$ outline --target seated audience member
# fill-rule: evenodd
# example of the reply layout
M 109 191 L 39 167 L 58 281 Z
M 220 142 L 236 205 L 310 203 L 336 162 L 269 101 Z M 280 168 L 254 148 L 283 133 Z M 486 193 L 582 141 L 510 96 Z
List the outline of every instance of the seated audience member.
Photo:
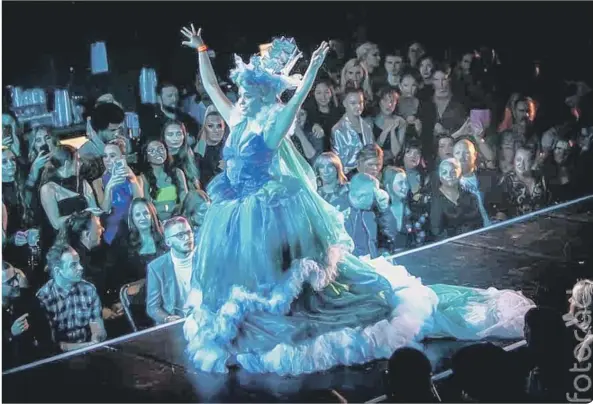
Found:
M 342 107 L 337 104 L 337 100 L 333 86 L 328 80 L 319 80 L 313 89 L 313 99 L 304 106 L 307 112 L 307 128 L 314 134 L 318 136 L 322 134 L 323 146 L 322 151 L 329 151 L 331 146 L 330 139 L 332 129 L 342 117 L 344 112 Z
M 491 343 L 478 343 L 461 348 L 453 356 L 452 361 L 453 381 L 460 391 L 463 401 L 492 402 L 508 402 L 519 400 L 522 396 L 520 392 L 521 388 L 520 380 L 513 379 L 515 373 L 511 372 L 512 366 L 504 349 Z
M 7 224 L 7 228 L 6 232 L 9 239 L 4 248 L 4 252 L 10 259 L 12 263 L 24 269 L 28 272 L 35 269 L 27 267 L 31 256 L 30 245 L 34 245 L 38 242 L 39 236 L 38 229 L 34 228 L 34 221 L 31 210 L 31 201 L 35 192 L 32 188 L 27 187 L 24 179 L 21 174 L 22 171 L 12 150 L 3 147 L 2 154 L 2 202 L 8 213 L 5 217 Z
M 7 262 L 2 261 L 2 304 L 3 308 L 2 319 L 3 330 L 2 365 L 4 370 L 40 359 L 53 353 L 53 347 L 51 343 L 51 335 L 47 321 L 43 312 L 40 308 L 39 303 L 34 295 L 34 290 L 28 287 L 27 280 L 24 273 Z M 3 244 L 5 239 L 3 231 Z
M 405 143 L 404 152 L 401 158 L 396 165 L 404 168 L 407 176 L 411 195 L 410 204 L 410 208 L 415 215 L 419 217 L 427 212 L 430 198 L 430 177 L 427 173 L 424 162 L 422 152 L 422 148 L 420 142 L 416 140 L 411 140 Z
M 438 402 L 433 393 L 433 387 L 431 378 L 432 374 L 432 367 L 430 362 L 426 356 L 421 351 L 408 347 L 404 347 L 396 350 L 389 360 L 386 375 L 387 398 L 386 402 L 391 403 L 425 403 Z
M 299 152 L 308 162 L 312 163 L 319 154 L 323 152 L 323 137 L 319 138 L 312 132 L 307 129 L 307 113 L 305 109 L 301 108 L 297 115 L 296 123 L 294 127 L 294 132 L 291 139 L 295 147 Z
M 378 242 L 378 227 L 375 209 L 382 211 L 388 209 L 389 197 L 385 191 L 380 189 L 378 180 L 367 174 L 359 173 L 354 175 L 350 184 L 348 195 L 349 208 L 344 212 L 345 220 L 345 228 L 354 241 L 354 249 L 353 254 L 356 256 L 369 256 L 373 258 L 379 257 Z
M 388 85 L 398 88 L 400 81 L 402 72 L 403 73 L 405 64 L 404 62 L 404 58 L 400 50 L 393 50 L 385 53 L 385 57 L 383 66 L 384 68 L 385 74 L 383 78 L 383 82 Z
M 93 345 L 106 339 L 106 334 L 101 313 L 101 302 L 95 287 L 90 283 L 83 280 L 84 269 L 80 263 L 79 255 L 71 246 L 58 241 L 48 252 L 47 261 L 48 268 L 51 273 L 51 279 L 38 291 L 36 295 L 47 318 L 52 332 L 53 342 L 59 345 L 61 351 L 69 351 Z
M 376 144 L 371 144 L 363 147 L 358 156 L 357 163 L 357 169 L 358 173 L 362 173 L 367 174 L 380 181 L 381 174 L 383 167 L 383 150 Z
M 373 93 L 368 72 L 362 65 L 358 59 L 354 58 L 347 61 L 343 67 L 340 76 L 340 84 L 338 90 L 338 94 L 343 100 L 347 96 L 348 90 L 356 88 L 361 89 L 364 98 L 363 109 L 371 104 L 373 100 Z
M 342 212 L 349 207 L 348 196 L 348 181 L 344 172 L 341 161 L 335 153 L 331 152 L 324 152 L 316 160 L 313 166 L 318 181 L 318 187 L 317 191 L 324 200 Z
M 364 95 L 361 89 L 348 87 L 345 92 L 343 104 L 346 111 L 344 115 L 332 129 L 331 139 L 332 151 L 338 155 L 344 167 L 344 171 L 347 176 L 352 176 L 356 167 L 358 155 L 364 146 L 370 144 L 374 143 L 372 128 L 361 116 L 364 109 Z
M 205 189 L 213 177 L 223 171 L 224 163 L 222 159 L 222 150 L 224 146 L 227 130 L 227 126 L 219 112 L 212 108 L 208 108 L 205 117 L 205 122 L 199 134 L 199 139 L 197 144 L 194 149 L 195 154 L 198 159 L 201 185 Z
M 125 273 L 128 265 L 122 265 L 115 255 L 115 251 L 102 243 L 102 237 L 104 230 L 98 217 L 87 211 L 73 213 L 65 223 L 57 238 L 57 242 L 70 245 L 78 254 L 80 263 L 84 269 L 83 278 L 95 287 L 102 303 L 102 315 L 104 319 L 112 319 L 124 314 L 123 309 L 119 301 L 119 289 L 124 283 Z
M 514 158 L 517 150 L 520 146 L 520 142 L 516 140 L 512 132 L 506 131 L 499 134 L 498 135 L 497 161 L 498 165 L 498 172 L 501 177 L 505 175 L 509 172 L 513 170 L 514 166 Z
M 479 210 L 477 198 L 471 193 L 465 191 L 460 187 L 461 169 L 459 162 L 453 158 L 442 161 L 439 168 L 439 174 L 441 185 L 438 191 L 432 198 L 431 202 L 430 219 L 431 233 L 437 239 L 442 239 L 447 238 L 479 228 L 484 224 Z
M 192 117 L 181 110 L 179 106 L 180 102 L 179 91 L 176 85 L 169 82 L 163 81 L 157 87 L 157 105 L 144 104 L 138 111 L 141 130 L 141 149 L 150 142 L 156 140 L 160 140 L 165 123 L 170 120 L 174 120 L 182 122 L 187 132 L 189 145 L 195 144 L 199 130 L 198 124 Z
M 426 54 L 419 58 L 417 67 L 419 75 L 417 96 L 419 100 L 423 103 L 428 102 L 433 95 L 435 91 L 433 79 L 433 76 L 435 72 L 435 63 L 432 56 Z
M 194 246 L 194 236 L 191 226 L 185 218 L 175 217 L 164 223 L 165 242 L 171 251 L 149 263 L 147 271 L 147 313 L 157 324 L 161 324 L 177 320 L 185 316 L 187 309 L 186 305 L 191 288 L 191 278 L 196 258 Z
M 505 119 L 499 128 L 499 132 L 503 133 L 507 131 L 512 134 L 513 138 L 520 146 L 524 146 L 539 149 L 539 140 L 535 131 L 533 123 L 536 115 L 536 106 L 534 101 L 530 97 L 526 97 L 519 94 L 514 94 L 510 97 L 505 118 Z
M 416 96 L 417 90 L 417 85 L 416 70 L 407 68 L 403 73 L 399 84 L 400 94 L 396 110 L 396 113 L 406 121 L 406 139 L 419 139 L 422 132 L 422 123 L 418 117 L 418 115 L 420 108 L 420 102 Z
M 51 166 L 45 171 L 41 183 L 40 194 L 41 204 L 45 213 L 41 226 L 41 239 L 42 251 L 47 251 L 53 243 L 57 232 L 72 213 L 84 210 L 88 208 L 96 210 L 98 206 L 92 188 L 88 182 L 77 175 L 77 166 L 78 162 L 75 149 L 69 146 L 60 145 L 53 151 L 50 160 Z
M 526 387 L 526 392 L 531 399 L 540 402 L 560 402 L 565 400 L 565 395 L 573 382 L 569 370 L 574 359 L 569 341 L 569 335 L 561 313 L 553 309 L 545 307 L 535 307 L 526 312 L 524 332 L 527 345 L 527 355 L 528 373 Z M 524 363 L 517 363 L 518 367 Z
M 126 262 L 128 281 L 130 282 L 146 278 L 148 263 L 156 259 L 167 251 L 164 241 L 164 232 L 161 224 L 158 219 L 156 209 L 152 203 L 144 198 L 137 198 L 132 201 L 129 209 L 126 222 L 127 226 L 127 233 L 117 244 L 120 248 L 118 255 L 123 262 Z
M 570 200 L 575 199 L 579 196 L 578 184 L 574 180 L 575 174 L 574 170 L 575 166 L 575 154 L 570 140 L 565 138 L 560 138 L 556 140 L 551 153 L 545 161 L 543 167 L 543 174 L 549 190 L 551 203 L 558 203 Z
M 159 141 L 152 141 L 147 144 L 145 152 L 146 159 L 148 166 L 141 176 L 144 189 L 144 195 L 155 205 L 158 214 L 159 220 L 163 221 L 173 216 L 177 212 L 185 197 L 188 189 L 185 176 L 182 170 L 173 167 L 172 157 L 167 153 L 165 145 Z
M 372 118 L 372 125 L 374 138 L 378 146 L 384 150 L 386 164 L 393 164 L 395 160 L 399 155 L 405 142 L 405 138 L 407 127 L 406 121 L 401 117 L 395 114 L 395 111 L 399 97 L 399 95 L 394 87 L 383 87 L 379 93 L 379 110 L 375 117 Z
M 455 141 L 449 134 L 443 134 L 436 137 L 435 142 L 435 150 L 437 150 L 436 160 L 434 166 L 434 167 L 438 168 L 441 162 L 446 159 L 454 157 L 453 154 L 453 149 Z M 430 177 L 431 193 L 434 194 L 438 189 L 440 185 L 438 169 L 435 169 L 430 172 Z
M 419 218 L 414 217 L 409 207 L 409 186 L 406 173 L 402 168 L 389 166 L 384 170 L 382 180 L 383 189 L 389 194 L 389 208 L 379 215 L 380 238 L 379 243 L 380 248 L 392 252 L 400 249 L 407 248 L 423 243 L 426 237 L 426 232 L 424 228 L 427 223 L 426 217 L 422 216 Z
M 3 149 L 5 148 L 11 150 L 16 157 L 20 158 L 22 154 L 22 148 L 21 141 L 19 138 L 19 131 L 17 121 L 11 114 L 3 113 L 2 116 L 2 125 L 3 129 L 2 134 L 2 141 Z
M 460 164 L 462 172 L 460 183 L 461 187 L 464 191 L 472 193 L 476 197 L 482 218 L 485 226 L 490 225 L 490 217 L 496 216 L 496 208 L 500 201 L 500 197 L 496 194 L 499 190 L 498 185 L 498 177 L 496 171 L 486 168 L 479 168 L 477 161 L 478 159 L 478 154 L 474 143 L 467 139 L 460 139 L 454 146 L 454 157 Z
M 547 206 L 549 199 L 547 185 L 543 176 L 534 167 L 536 150 L 520 146 L 515 155 L 513 171 L 508 172 L 505 176 L 503 176 L 500 183 L 502 195 L 499 207 L 499 213 L 508 218 L 519 216 L 542 209 Z
M 201 189 L 200 178 L 200 174 L 196 162 L 195 156 L 188 143 L 188 135 L 184 126 L 180 121 L 171 120 L 164 123 L 161 141 L 166 146 L 168 154 L 172 160 L 172 167 L 177 168 L 184 172 L 189 189 Z
M 210 198 L 208 196 L 204 191 L 199 190 L 197 191 L 190 191 L 185 199 L 180 214 L 188 220 L 191 225 L 197 245 L 200 229 L 204 221 L 205 216 L 209 209 L 211 204 Z
M 102 176 L 93 181 L 92 186 L 96 196 L 100 207 L 106 214 L 103 222 L 105 227 L 104 240 L 108 245 L 111 245 L 120 227 L 120 223 L 127 213 L 131 202 L 133 198 L 143 197 L 143 187 L 138 178 L 128 166 L 125 160 L 125 145 L 120 139 L 115 139 L 106 144 L 104 149 L 103 162 L 105 170 Z
M 432 77 L 432 85 L 434 88 L 434 95 L 426 102 L 422 104 L 420 114 L 423 129 L 421 138 L 424 157 L 430 165 L 435 160 L 434 137 L 444 134 L 453 134 L 461 128 L 466 121 L 468 113 L 466 109 L 453 95 L 450 84 L 448 68 L 444 65 L 436 65 Z

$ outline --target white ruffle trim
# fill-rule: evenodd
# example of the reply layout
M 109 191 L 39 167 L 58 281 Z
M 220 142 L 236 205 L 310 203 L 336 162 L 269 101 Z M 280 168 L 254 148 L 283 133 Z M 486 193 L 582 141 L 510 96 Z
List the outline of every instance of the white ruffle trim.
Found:
M 419 279 L 410 275 L 404 267 L 392 265 L 382 257 L 369 262 L 376 272 L 388 280 L 394 292 L 391 316 L 367 327 L 345 328 L 317 336 L 298 345 L 279 344 L 269 351 L 262 353 L 237 353 L 236 360 L 247 372 L 262 373 L 271 372 L 283 375 L 295 375 L 326 370 L 335 366 L 361 364 L 376 359 L 389 358 L 396 349 L 405 346 L 416 346 L 425 336 L 445 336 L 478 339 L 486 334 L 512 338 L 520 337 L 523 330 L 516 322 L 512 327 L 502 326 L 502 332 L 496 332 L 486 324 L 477 324 L 472 332 L 453 326 L 448 318 L 437 314 L 438 297 L 432 289 L 423 285 Z M 282 315 L 288 312 L 292 302 L 300 295 L 304 283 L 308 282 L 317 290 L 321 290 L 334 279 L 337 273 L 337 263 L 341 257 L 341 249 L 333 248 L 329 253 L 328 265 L 324 267 L 309 259 L 295 261 L 288 272 L 285 280 L 272 288 L 266 296 L 249 292 L 235 285 L 228 300 L 216 314 L 201 305 L 201 292 L 191 292 L 189 304 L 194 308 L 184 325 L 185 338 L 188 342 L 187 353 L 197 369 L 208 372 L 226 373 L 228 363 L 233 355 L 231 342 L 237 336 L 238 328 L 248 313 L 259 311 Z M 513 301 L 513 309 L 497 319 L 489 318 L 486 323 L 501 325 L 512 319 L 520 322 L 529 305 L 520 303 L 520 310 Z M 507 292 L 520 300 L 530 302 L 526 298 L 507 291 L 498 291 L 494 290 L 482 291 L 494 295 Z M 501 301 L 493 297 L 493 301 Z

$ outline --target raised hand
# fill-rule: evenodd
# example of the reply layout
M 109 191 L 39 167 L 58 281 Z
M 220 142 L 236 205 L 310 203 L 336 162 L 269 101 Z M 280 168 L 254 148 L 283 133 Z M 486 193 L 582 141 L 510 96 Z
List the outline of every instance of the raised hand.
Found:
M 191 23 L 190 28 L 184 27 L 179 31 L 187 38 L 187 41 L 182 41 L 182 45 L 195 49 L 198 49 L 199 47 L 204 45 L 204 41 L 201 37 L 201 33 L 202 29 L 200 28 L 196 31 L 194 27 L 193 23 Z
M 314 52 L 311 58 L 310 66 L 316 67 L 317 68 L 321 67 L 328 52 L 330 48 L 328 43 L 326 41 L 322 42 L 318 49 Z

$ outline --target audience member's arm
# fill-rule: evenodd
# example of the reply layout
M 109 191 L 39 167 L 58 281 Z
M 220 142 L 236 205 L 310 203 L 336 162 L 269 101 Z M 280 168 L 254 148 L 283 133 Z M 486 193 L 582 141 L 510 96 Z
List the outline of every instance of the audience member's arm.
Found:
M 146 309 L 148 316 L 152 318 L 157 324 L 161 324 L 165 323 L 169 314 L 162 309 L 163 303 L 161 292 L 161 281 L 156 273 L 157 271 L 150 263 L 147 268 L 147 281 L 146 285 L 147 291 Z
M 96 201 L 92 188 L 88 182 L 84 180 L 83 185 L 83 195 L 88 203 L 88 207 L 92 209 L 95 209 L 100 208 L 99 207 Z
M 178 178 L 179 189 L 177 190 L 179 197 L 180 204 L 181 202 L 182 204 L 188 192 L 188 186 L 187 182 L 186 177 L 182 170 L 178 169 L 176 169 L 176 174 Z
M 107 333 L 105 329 L 102 314 L 102 304 L 100 299 L 95 288 L 94 292 L 95 291 L 92 303 L 92 312 L 90 322 L 91 339 L 91 343 L 98 343 L 104 341 L 107 337 Z
M 442 218 L 443 214 L 442 209 L 442 204 L 439 197 L 440 191 L 441 190 L 437 190 L 437 194 L 433 197 L 430 209 L 430 222 L 431 232 L 433 236 L 437 239 L 441 238 L 443 231 L 443 227 Z
M 54 187 L 55 185 L 52 183 L 47 183 L 41 187 L 40 192 L 41 203 L 47 217 L 50 223 L 55 230 L 59 230 L 65 222 L 70 216 L 60 216 L 59 210 Z

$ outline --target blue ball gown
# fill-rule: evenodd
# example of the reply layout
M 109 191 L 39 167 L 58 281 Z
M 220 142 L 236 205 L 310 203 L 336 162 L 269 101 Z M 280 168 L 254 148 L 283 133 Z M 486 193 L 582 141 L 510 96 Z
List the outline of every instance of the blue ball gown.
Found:
M 352 241 L 344 229 L 343 216 L 316 193 L 311 167 L 296 152 L 289 138 L 285 139 L 278 150 L 268 148 L 263 137 L 280 105 L 263 110 L 250 124 L 237 118 L 231 119 L 231 133 L 222 152 L 226 170 L 214 178 L 207 190 L 213 202 L 205 218 L 197 245 L 197 265 L 194 269 L 189 304 L 191 311 L 183 324 L 189 359 L 198 370 L 209 372 L 227 372 L 230 364 L 238 364 L 249 372 L 295 375 L 325 370 L 338 365 L 352 365 L 389 357 L 398 347 L 415 345 L 424 338 L 450 337 L 467 340 L 475 340 L 488 337 L 519 338 L 523 333 L 523 315 L 534 303 L 517 292 L 491 289 L 485 290 L 444 285 L 425 286 L 401 266 L 394 266 L 382 258 L 371 261 L 363 260 L 351 255 Z

